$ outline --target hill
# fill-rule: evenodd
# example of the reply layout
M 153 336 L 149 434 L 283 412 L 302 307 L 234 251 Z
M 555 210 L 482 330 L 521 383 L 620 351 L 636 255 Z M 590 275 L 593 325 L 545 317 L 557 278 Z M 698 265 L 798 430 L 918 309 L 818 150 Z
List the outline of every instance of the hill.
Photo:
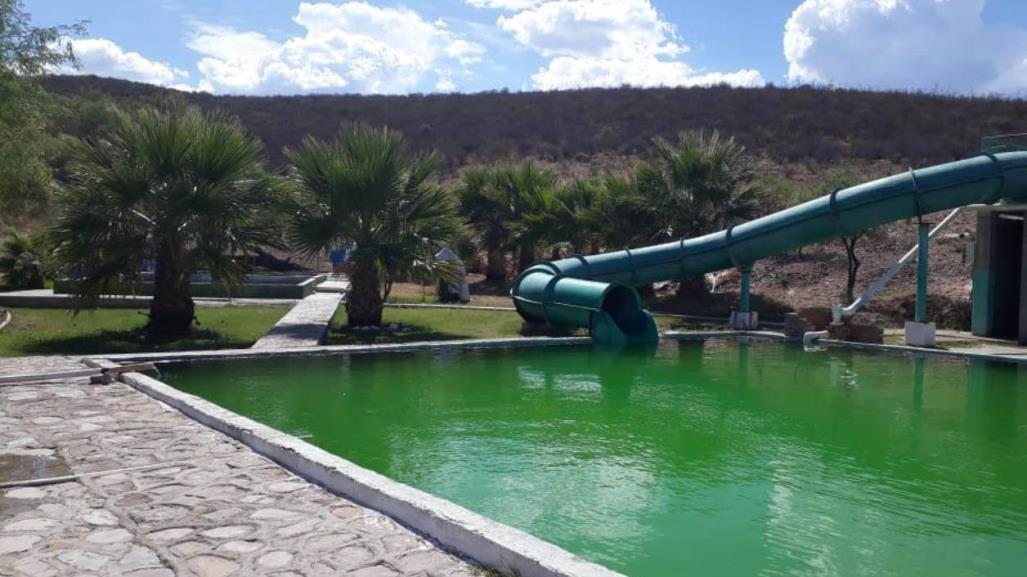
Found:
M 986 97 L 958 97 L 930 94 L 827 89 L 807 87 L 742 89 L 720 86 L 703 88 L 601 89 L 547 92 L 388 96 L 326 95 L 263 97 L 219 96 L 202 93 L 184 94 L 186 99 L 206 109 L 221 108 L 239 117 L 266 144 L 273 165 L 283 163 L 282 148 L 296 144 L 307 134 L 323 138 L 332 136 L 340 124 L 355 122 L 381 123 L 402 131 L 415 146 L 440 150 L 451 168 L 478 161 L 532 157 L 555 162 L 581 162 L 596 156 L 635 156 L 647 154 L 652 136 L 668 136 L 682 129 L 716 129 L 733 136 L 750 149 L 780 164 L 807 162 L 830 164 L 845 160 L 887 161 L 902 165 L 919 165 L 949 161 L 976 153 L 982 136 L 1027 131 L 1027 101 Z M 67 96 L 107 95 L 121 104 L 157 101 L 172 91 L 155 86 L 91 76 L 53 76 L 46 81 L 49 90 Z

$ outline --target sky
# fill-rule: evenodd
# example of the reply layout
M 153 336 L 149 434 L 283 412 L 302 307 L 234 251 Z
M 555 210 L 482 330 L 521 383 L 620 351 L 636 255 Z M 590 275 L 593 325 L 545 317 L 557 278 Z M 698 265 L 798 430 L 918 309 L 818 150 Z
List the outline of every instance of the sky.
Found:
M 873 89 L 925 90 L 949 93 L 1027 96 L 1027 0 L 433 0 L 397 2 L 386 0 L 24 0 L 36 26 L 88 20 L 88 36 L 70 39 L 82 68 L 60 72 L 100 75 L 218 94 L 405 93 L 554 90 L 588 87 L 730 85 L 745 86 L 817 84 Z

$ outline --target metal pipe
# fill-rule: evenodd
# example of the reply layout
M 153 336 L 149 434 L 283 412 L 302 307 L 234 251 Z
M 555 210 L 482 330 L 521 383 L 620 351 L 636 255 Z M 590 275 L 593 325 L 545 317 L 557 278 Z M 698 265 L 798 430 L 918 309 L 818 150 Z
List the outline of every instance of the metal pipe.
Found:
M 741 270 L 740 295 L 740 303 L 739 308 L 741 313 L 747 313 L 751 312 L 750 292 L 751 284 L 751 268 L 746 267 Z
M 836 308 L 834 312 L 835 321 L 840 321 L 842 317 L 851 317 L 861 309 L 910 262 L 916 257 L 919 251 L 920 242 L 900 258 L 897 262 L 850 305 L 843 308 Z M 927 238 L 932 238 L 949 224 L 966 207 L 956 207 L 928 233 Z

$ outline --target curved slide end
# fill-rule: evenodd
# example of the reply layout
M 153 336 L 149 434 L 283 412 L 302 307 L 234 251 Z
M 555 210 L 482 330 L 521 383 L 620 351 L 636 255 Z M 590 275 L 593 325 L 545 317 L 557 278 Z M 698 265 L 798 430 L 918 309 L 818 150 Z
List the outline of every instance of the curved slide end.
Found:
M 515 281 L 511 294 L 518 311 L 525 320 L 531 322 L 544 322 L 554 326 L 587 328 L 595 341 L 613 342 L 658 341 L 658 333 L 651 315 L 641 307 L 641 300 L 636 290 L 629 286 L 560 276 L 550 265 L 539 265 L 526 271 Z

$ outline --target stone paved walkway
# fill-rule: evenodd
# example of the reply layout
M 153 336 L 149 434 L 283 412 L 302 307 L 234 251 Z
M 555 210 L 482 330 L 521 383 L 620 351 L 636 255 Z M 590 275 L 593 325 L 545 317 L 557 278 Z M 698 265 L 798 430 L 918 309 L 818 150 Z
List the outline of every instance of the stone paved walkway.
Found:
M 252 348 L 272 348 L 316 346 L 321 343 L 330 325 L 332 319 L 343 298 L 342 293 L 316 293 L 299 302 L 275 324 L 268 333 L 254 344 Z
M 231 439 L 205 427 L 124 384 L 90 385 L 83 379 L 68 382 L 0 387 L 0 482 L 19 472 L 2 464 L 18 458 L 60 461 L 74 474 L 90 474 L 73 481 L 42 486 L 0 489 L 0 574 L 39 577 L 82 575 L 121 575 L 140 577 L 263 575 L 281 577 L 343 575 L 358 577 L 466 577 L 476 574 L 473 568 L 385 517 L 298 478 Z M 0 359 L 0 375 L 51 371 L 82 367 L 70 358 Z

